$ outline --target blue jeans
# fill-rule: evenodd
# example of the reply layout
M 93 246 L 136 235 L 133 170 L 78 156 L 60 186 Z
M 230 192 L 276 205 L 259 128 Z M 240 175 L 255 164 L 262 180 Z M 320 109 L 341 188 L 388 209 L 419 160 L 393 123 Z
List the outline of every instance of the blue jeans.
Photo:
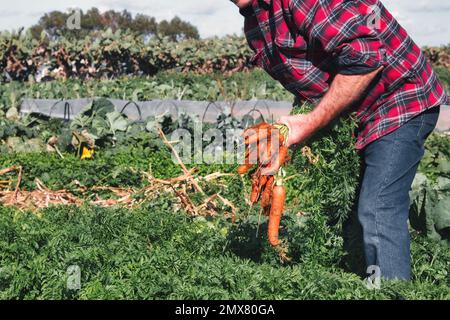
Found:
M 362 226 L 365 258 L 367 266 L 377 266 L 383 279 L 392 279 L 409 280 L 411 276 L 410 239 L 407 222 L 409 214 L 409 192 L 420 161 L 424 154 L 424 142 L 436 125 L 441 107 L 433 107 L 409 121 L 393 132 L 369 144 L 362 152 L 364 163 L 364 171 L 358 203 L 358 218 Z

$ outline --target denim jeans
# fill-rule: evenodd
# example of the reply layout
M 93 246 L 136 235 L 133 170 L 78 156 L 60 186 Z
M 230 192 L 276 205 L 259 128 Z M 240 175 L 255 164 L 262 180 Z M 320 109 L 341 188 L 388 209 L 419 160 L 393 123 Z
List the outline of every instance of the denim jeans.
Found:
M 433 107 L 406 123 L 396 130 L 368 145 L 362 152 L 364 164 L 364 170 L 358 203 L 358 218 L 362 227 L 365 257 L 367 266 L 377 266 L 382 278 L 389 279 L 409 280 L 411 276 L 410 239 L 407 220 L 409 215 L 409 192 L 420 161 L 424 154 L 424 142 L 436 125 L 441 107 Z

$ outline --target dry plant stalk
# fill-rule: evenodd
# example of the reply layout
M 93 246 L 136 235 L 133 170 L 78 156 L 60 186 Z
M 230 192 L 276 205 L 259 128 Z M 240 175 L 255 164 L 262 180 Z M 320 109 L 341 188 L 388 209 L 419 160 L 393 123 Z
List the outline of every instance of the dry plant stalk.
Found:
M 189 196 L 187 191 L 188 187 L 198 185 L 192 174 L 197 170 L 195 168 L 185 171 L 184 175 L 169 179 L 160 179 L 156 178 L 149 173 L 145 172 L 142 174 L 148 179 L 148 185 L 140 189 L 100 186 L 87 187 L 83 186 L 77 181 L 74 182 L 78 187 L 78 192 L 84 194 L 88 192 L 105 191 L 109 191 L 115 195 L 115 198 L 102 199 L 97 193 L 95 200 L 89 201 L 79 198 L 66 189 L 54 191 L 45 186 L 39 179 L 35 179 L 36 190 L 31 191 L 21 190 L 20 185 L 23 175 L 22 168 L 18 166 L 12 166 L 12 167 L 0 170 L 0 175 L 16 171 L 18 171 L 17 183 L 14 190 L 10 190 L 12 180 L 7 181 L 7 188 L 2 188 L 2 184 L 0 184 L 0 203 L 6 206 L 14 206 L 22 210 L 30 209 L 35 210 L 46 208 L 53 205 L 75 205 L 79 206 L 87 202 L 93 205 L 104 207 L 119 206 L 130 208 L 136 207 L 140 205 L 147 199 L 156 197 L 162 194 L 171 194 L 179 201 L 174 206 L 175 211 L 182 209 L 192 216 L 202 216 L 218 215 L 217 205 L 217 201 L 221 201 L 225 205 L 231 208 L 231 217 L 234 224 L 237 208 L 228 200 L 217 193 L 205 199 L 201 205 L 196 206 Z M 199 179 L 201 181 L 209 181 L 231 175 L 218 172 Z M 139 197 L 134 197 L 137 195 L 142 195 Z
M 169 147 L 177 160 L 179 164 L 187 176 L 189 177 L 197 191 L 203 194 L 206 194 L 198 184 L 194 177 L 191 175 L 179 156 L 177 152 L 173 147 L 171 143 L 168 140 L 163 131 L 159 128 L 159 134 L 160 134 L 162 138 L 164 143 Z
M 307 158 L 310 164 L 315 164 L 319 161 L 319 157 L 318 155 L 314 155 L 310 147 L 306 146 L 304 146 L 301 150 L 303 156 Z

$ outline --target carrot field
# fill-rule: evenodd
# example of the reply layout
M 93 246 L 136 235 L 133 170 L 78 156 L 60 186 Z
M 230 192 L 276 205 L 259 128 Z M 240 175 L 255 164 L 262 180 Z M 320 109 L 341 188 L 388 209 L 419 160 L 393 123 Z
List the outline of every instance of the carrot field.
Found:
M 305 145 L 291 152 L 286 167 L 286 205 L 280 228 L 280 246 L 272 247 L 267 240 L 267 218 L 260 216 L 260 206 L 249 203 L 250 180 L 237 174 L 238 163 L 187 163 L 173 158 L 171 132 L 180 128 L 194 135 L 196 117 L 184 112 L 176 121 L 168 116 L 150 117 L 136 122 L 117 111 L 107 99 L 121 99 L 133 101 L 157 100 L 234 101 L 247 100 L 291 101 L 295 112 L 307 112 L 311 106 L 299 104 L 277 83 L 263 72 L 250 67 L 242 38 L 211 41 L 211 52 L 194 53 L 205 45 L 201 42 L 182 42 L 180 46 L 162 41 L 152 42 L 150 48 L 139 42 L 140 47 L 118 48 L 124 61 L 133 61 L 130 56 L 155 73 L 142 74 L 138 66 L 131 64 L 116 74 L 100 74 L 91 78 L 75 75 L 39 82 L 29 80 L 35 74 L 23 72 L 0 85 L 0 299 L 450 299 L 450 139 L 447 132 L 434 132 L 427 142 L 426 152 L 411 192 L 410 228 L 412 239 L 413 280 L 409 282 L 383 281 L 380 289 L 370 290 L 363 281 L 365 271 L 359 229 L 354 210 L 360 174 L 360 158 L 354 147 L 356 123 L 350 115 L 334 122 Z M 79 114 L 67 121 L 36 113 L 20 115 L 21 102 L 25 99 L 76 99 L 95 97 Z M 220 110 L 215 123 L 207 123 L 202 130 L 214 129 L 224 135 L 229 130 L 240 130 L 263 119 L 257 117 L 234 117 L 230 110 Z M 450 72 L 437 55 L 436 68 L 441 79 L 450 87 Z M 25 61 L 32 47 L 25 39 L 16 40 L 20 44 L 17 55 Z M 70 43 L 60 42 L 73 55 L 81 54 Z M 104 52 L 98 47 L 92 57 L 101 60 Z M 119 43 L 121 35 L 110 34 L 113 43 Z M 165 55 L 149 55 L 157 50 L 172 53 Z M 130 35 L 121 43 L 137 41 Z M 205 147 L 212 142 L 205 138 L 202 142 Z

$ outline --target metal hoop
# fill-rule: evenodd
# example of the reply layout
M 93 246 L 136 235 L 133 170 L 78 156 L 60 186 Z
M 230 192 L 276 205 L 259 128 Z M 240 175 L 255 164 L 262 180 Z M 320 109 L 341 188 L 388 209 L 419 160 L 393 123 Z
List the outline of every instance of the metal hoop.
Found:
M 204 114 L 203 112 L 202 122 L 203 124 L 205 122 L 205 118 L 208 110 L 210 107 L 210 106 L 214 105 L 218 111 L 223 112 L 223 109 L 217 106 L 216 102 L 210 101 L 209 102 L 206 108 L 205 109 Z
M 161 100 L 157 106 L 156 106 L 155 110 L 156 110 L 162 105 L 165 103 L 169 103 L 170 105 L 174 106 L 177 114 L 177 118 L 179 118 L 180 114 L 179 108 L 178 106 L 174 101 L 170 100 Z M 155 114 L 154 116 L 156 117 L 157 115 Z M 173 118 L 172 120 L 174 120 Z
M 49 116 L 48 114 L 49 118 L 51 118 L 52 113 L 54 108 L 55 108 L 58 103 L 63 102 L 63 99 L 61 99 L 57 101 L 50 107 Z
M 70 107 L 71 107 L 69 102 L 67 100 L 64 105 L 64 117 L 63 119 L 65 122 L 69 122 L 70 120 Z M 72 112 L 73 114 L 73 109 Z M 66 117 L 67 115 L 67 119 Z
M 138 112 L 139 118 L 138 122 L 139 121 L 143 121 L 142 114 L 140 107 L 136 102 L 131 100 L 132 101 L 128 101 L 121 110 L 120 112 L 122 115 L 124 111 L 129 105 L 134 104 Z

